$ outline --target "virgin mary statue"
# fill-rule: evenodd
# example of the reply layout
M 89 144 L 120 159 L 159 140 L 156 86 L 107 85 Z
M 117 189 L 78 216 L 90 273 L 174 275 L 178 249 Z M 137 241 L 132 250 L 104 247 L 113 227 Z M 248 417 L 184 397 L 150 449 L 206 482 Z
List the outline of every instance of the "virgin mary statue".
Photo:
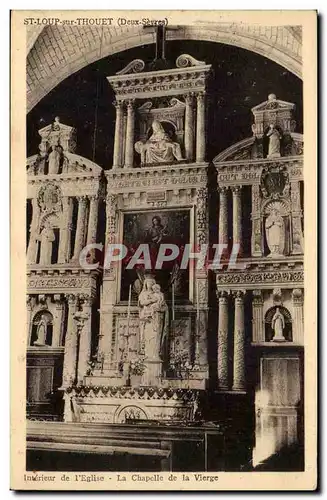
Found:
M 179 143 L 173 141 L 165 131 L 160 121 L 155 119 L 152 124 L 152 134 L 146 142 L 140 141 L 136 142 L 135 147 L 136 152 L 141 155 L 141 164 L 162 163 L 167 163 L 172 162 L 175 160 L 181 161 L 183 159 Z
M 160 361 L 163 351 L 163 345 L 167 336 L 168 322 L 168 308 L 160 287 L 152 277 L 146 277 L 138 299 L 139 307 L 140 329 L 140 337 L 141 345 L 144 346 L 144 352 L 145 358 L 149 361 Z

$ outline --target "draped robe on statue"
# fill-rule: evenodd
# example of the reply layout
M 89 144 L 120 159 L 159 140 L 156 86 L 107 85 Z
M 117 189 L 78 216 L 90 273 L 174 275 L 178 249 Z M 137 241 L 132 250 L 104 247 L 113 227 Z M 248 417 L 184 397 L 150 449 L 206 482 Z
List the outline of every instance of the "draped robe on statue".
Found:
M 136 142 L 135 149 L 141 156 L 141 164 L 160 163 L 168 163 L 174 161 L 175 159 L 179 161 L 183 160 L 181 150 L 179 143 L 173 141 L 165 131 L 159 120 L 154 120 L 152 124 L 152 130 L 153 132 L 149 139 L 144 143 L 141 141 Z
M 277 210 L 273 210 L 267 218 L 265 223 L 267 243 L 270 251 L 270 256 L 278 256 L 283 255 L 285 243 L 285 227 L 283 218 Z

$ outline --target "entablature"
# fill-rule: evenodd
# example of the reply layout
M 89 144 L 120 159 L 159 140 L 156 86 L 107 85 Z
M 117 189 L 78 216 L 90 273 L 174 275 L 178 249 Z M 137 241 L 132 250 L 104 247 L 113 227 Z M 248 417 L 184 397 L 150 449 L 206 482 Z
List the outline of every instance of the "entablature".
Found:
M 52 265 L 47 268 L 36 264 L 37 265 L 28 266 L 27 275 L 27 293 L 31 294 L 46 293 L 67 293 L 71 294 L 84 293 L 89 294 L 94 298 L 97 296 L 97 281 L 101 271 L 99 270 L 91 270 L 83 269 L 67 265 Z
M 263 168 L 286 167 L 290 180 L 298 181 L 303 179 L 303 156 L 297 156 L 295 157 L 287 157 L 276 160 L 265 159 L 229 161 L 214 163 L 217 171 L 218 179 L 218 184 L 231 185 L 237 184 L 240 185 L 251 185 L 255 183 L 260 183 Z
M 108 192 L 117 194 L 120 193 L 131 193 L 140 192 L 146 189 L 150 188 L 166 190 L 183 189 L 190 187 L 202 187 L 207 185 L 207 171 L 208 163 L 198 163 L 190 164 L 184 163 L 184 164 L 149 167 L 145 167 L 128 169 L 117 169 L 105 172 L 108 184 Z

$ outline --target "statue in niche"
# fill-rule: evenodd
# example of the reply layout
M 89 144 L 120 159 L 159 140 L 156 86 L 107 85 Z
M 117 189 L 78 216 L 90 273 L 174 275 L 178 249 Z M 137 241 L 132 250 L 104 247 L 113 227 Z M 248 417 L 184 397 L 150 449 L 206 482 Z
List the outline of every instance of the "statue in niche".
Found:
M 141 156 L 141 165 L 156 163 L 169 163 L 176 160 L 179 161 L 183 160 L 180 144 L 173 141 L 165 131 L 160 121 L 155 119 L 152 124 L 152 134 L 146 142 L 139 141 L 135 143 L 135 149 Z
M 144 279 L 143 287 L 138 299 L 140 324 L 140 337 L 141 343 L 144 347 L 144 355 L 147 360 L 160 360 L 162 357 L 163 346 L 168 333 L 168 307 L 160 287 L 156 282 L 154 278 L 149 276 Z
M 46 345 L 47 325 L 48 325 L 47 318 L 46 314 L 42 314 L 40 321 L 37 328 L 37 332 L 36 334 L 37 338 L 34 342 L 34 345 Z
M 266 135 L 269 139 L 268 154 L 268 158 L 272 158 L 279 157 L 281 156 L 280 152 L 281 146 L 281 141 L 282 137 L 279 132 L 273 124 L 270 124 L 269 130 Z
M 52 246 L 55 239 L 55 234 L 48 221 L 46 221 L 44 226 L 40 234 L 37 239 L 41 242 L 40 253 L 40 259 L 39 263 L 42 265 L 51 265 L 52 250 Z
M 61 158 L 61 148 L 60 146 L 52 145 L 51 147 L 51 151 L 48 158 L 48 173 L 51 174 L 57 174 L 59 171 L 60 162 Z
M 283 331 L 285 327 L 285 320 L 283 315 L 280 311 L 279 307 L 277 307 L 274 315 L 271 322 L 271 325 L 274 332 L 274 336 L 271 341 L 284 341 L 286 340 L 283 334 Z
M 284 248 L 285 244 L 285 226 L 283 218 L 280 214 L 275 207 L 267 218 L 265 223 L 266 237 L 268 246 L 271 253 L 269 255 L 270 257 L 274 257 L 283 255 Z

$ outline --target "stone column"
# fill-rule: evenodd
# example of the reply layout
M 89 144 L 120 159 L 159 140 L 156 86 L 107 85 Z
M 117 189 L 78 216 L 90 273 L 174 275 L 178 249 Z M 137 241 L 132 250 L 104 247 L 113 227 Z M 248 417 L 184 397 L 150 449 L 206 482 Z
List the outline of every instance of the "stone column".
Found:
M 89 215 L 87 235 L 87 245 L 96 243 L 97 235 L 98 212 L 98 195 L 90 196 L 90 204 Z M 93 262 L 94 260 L 95 254 L 94 250 L 90 252 L 90 261 Z
M 194 121 L 193 112 L 193 94 L 191 93 L 185 96 L 185 101 L 186 105 L 185 112 L 185 155 L 187 160 L 193 160 L 194 154 L 193 149 L 194 151 L 194 130 L 193 125 Z
M 81 195 L 78 199 L 78 210 L 77 225 L 75 239 L 75 243 L 73 259 L 78 261 L 80 253 L 84 246 L 85 238 L 86 213 L 86 197 Z
M 219 244 L 223 244 L 228 245 L 228 203 L 227 205 L 228 197 L 227 199 L 228 192 L 228 188 L 224 187 L 220 187 L 222 188 L 218 188 L 219 194 L 219 225 L 218 229 L 219 235 Z
M 197 116 L 196 139 L 196 162 L 203 162 L 205 157 L 205 143 L 206 139 L 205 134 L 205 94 L 206 93 L 202 92 L 197 95 Z
M 73 206 L 73 202 L 72 198 L 68 197 L 63 197 L 63 226 L 60 230 L 59 248 L 58 257 L 58 263 L 65 263 L 69 262 L 71 245 L 71 236 L 72 222 Z
M 232 187 L 233 211 L 233 244 L 239 244 L 239 256 L 242 251 L 242 216 L 241 193 L 241 185 Z
M 63 319 L 64 307 L 64 303 L 62 299 L 61 298 L 60 294 L 59 294 L 54 295 L 55 310 L 53 326 L 52 347 L 59 347 L 61 344 L 62 325 Z
M 244 318 L 244 291 L 237 291 L 235 294 L 235 309 L 234 332 L 234 351 L 233 374 L 233 390 L 244 391 L 246 386 L 245 373 L 245 341 Z
M 259 343 L 265 341 L 264 322 L 263 317 L 263 298 L 261 290 L 253 290 L 252 295 L 252 342 Z
M 291 200 L 292 222 L 292 254 L 295 255 L 303 254 L 303 239 L 302 226 L 301 222 L 302 216 L 299 181 L 291 181 Z
M 83 383 L 83 380 L 89 367 L 88 362 L 90 361 L 91 351 L 91 341 L 92 329 L 91 331 L 92 307 L 93 300 L 90 296 L 86 296 L 82 299 L 83 301 L 83 318 L 83 324 L 80 329 L 79 351 L 78 366 L 78 382 L 79 384 Z
M 134 150 L 134 125 L 135 127 L 134 118 L 134 100 L 129 100 L 127 104 L 127 117 L 126 134 L 125 157 L 125 168 L 133 168 Z
M 76 324 L 74 319 L 74 315 L 77 309 L 77 299 L 76 295 L 70 294 L 66 295 L 68 306 L 68 314 L 67 327 L 65 339 L 64 361 L 63 366 L 63 381 L 62 386 L 66 388 L 72 385 L 76 382 L 77 351 L 77 335 Z
M 218 384 L 218 388 L 224 390 L 228 389 L 228 297 L 226 292 L 222 291 L 223 292 L 218 292 L 218 327 L 217 350 Z
M 26 318 L 26 324 L 27 342 L 27 346 L 30 346 L 31 334 L 31 330 L 32 310 L 33 306 L 32 302 L 31 297 L 28 295 L 26 299 L 26 307 L 27 311 Z
M 105 244 L 107 245 L 114 242 L 117 236 L 116 232 L 117 230 L 117 219 L 118 203 L 118 199 L 117 195 L 111 194 L 107 194 L 106 201 L 106 233 Z
M 253 184 L 251 189 L 252 203 L 252 225 L 251 248 L 251 256 L 262 256 L 262 228 L 261 213 L 260 209 L 261 205 L 260 184 Z
M 36 264 L 38 246 L 38 242 L 37 238 L 39 230 L 39 225 L 40 209 L 38 205 L 37 198 L 32 198 L 32 220 L 30 228 L 30 236 L 28 248 L 27 253 L 27 264 Z
M 304 325 L 303 304 L 304 300 L 303 299 L 303 289 L 295 289 L 292 291 L 293 307 L 293 321 L 292 328 L 293 342 L 303 345 L 304 341 Z
M 116 117 L 115 130 L 114 143 L 113 164 L 113 168 L 122 167 L 122 137 L 123 115 L 123 101 L 119 101 L 114 103 L 116 110 Z

